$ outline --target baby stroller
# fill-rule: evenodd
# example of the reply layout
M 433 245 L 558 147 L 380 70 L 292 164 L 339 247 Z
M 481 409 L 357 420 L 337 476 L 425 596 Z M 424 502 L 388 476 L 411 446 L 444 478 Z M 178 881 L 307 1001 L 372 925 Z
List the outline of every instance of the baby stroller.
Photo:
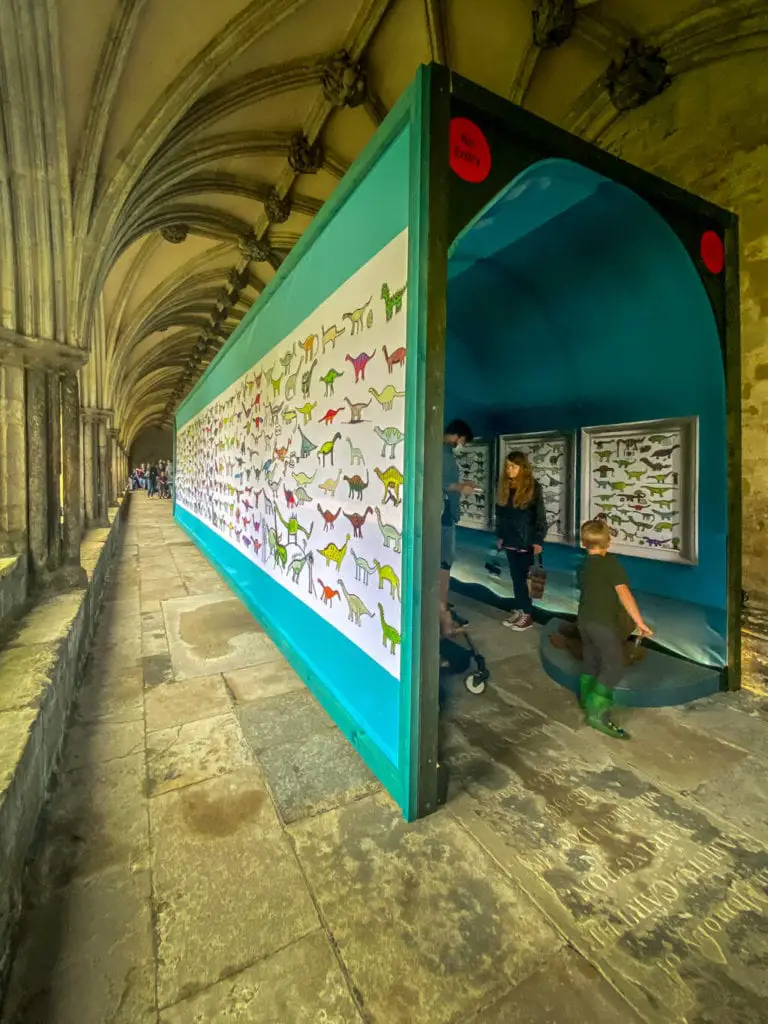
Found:
M 445 702 L 445 677 L 463 675 L 464 685 L 468 692 L 475 695 L 483 694 L 490 676 L 485 659 L 477 649 L 465 627 L 468 625 L 468 621 L 457 614 L 453 608 L 449 606 L 450 615 L 458 630 L 452 636 L 440 638 L 440 687 L 441 705 Z

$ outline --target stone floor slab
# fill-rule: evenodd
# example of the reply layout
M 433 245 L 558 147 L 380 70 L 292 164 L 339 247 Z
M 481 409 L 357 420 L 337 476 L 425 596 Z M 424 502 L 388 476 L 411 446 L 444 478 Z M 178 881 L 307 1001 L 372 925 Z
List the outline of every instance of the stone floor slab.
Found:
M 250 764 L 252 759 L 237 719 L 231 711 L 224 715 L 191 722 L 147 735 L 147 758 L 148 788 L 151 796 L 155 796 L 237 770 Z
M 254 751 L 259 752 L 273 746 L 299 742 L 314 734 L 335 728 L 334 723 L 306 688 L 247 704 L 238 708 L 238 714 L 246 739 Z
M 153 865 L 157 911 L 156 928 L 159 946 L 158 995 L 161 1008 L 186 998 L 317 929 L 319 921 L 299 867 L 281 830 L 258 769 L 252 768 L 165 795 L 150 802 L 153 840 Z
M 390 800 L 380 794 L 290 827 L 302 866 L 371 1022 L 378 1024 L 410 1024 L 414 1021 L 448 1024 L 493 999 L 536 968 L 544 956 L 560 948 L 560 939 L 533 904 L 497 870 L 495 865 L 452 818 L 442 813 L 408 826 Z
M 224 672 L 224 678 L 237 703 L 241 704 L 298 690 L 304 689 L 304 683 L 287 662 L 281 659 L 248 668 Z
M 3 1024 L 137 1024 L 148 1024 L 154 1009 L 154 968 L 148 872 L 127 873 L 119 870 L 102 872 L 56 892 L 42 895 L 38 905 L 27 910 L 3 1017 Z
M 183 679 L 257 665 L 281 657 L 278 650 L 240 601 L 230 593 L 217 592 L 212 594 L 192 596 L 164 602 L 163 608 L 170 651 L 176 678 Z
M 172 728 L 187 723 L 228 713 L 231 709 L 231 699 L 221 675 L 216 674 L 176 683 L 171 687 L 165 686 L 148 689 L 145 697 L 147 731 L 152 732 Z
M 139 668 L 127 669 L 123 674 L 109 678 L 102 675 L 98 664 L 92 662 L 89 667 L 85 681 L 77 696 L 74 712 L 74 722 L 91 723 L 98 721 L 106 721 L 120 723 L 143 720 L 144 710 L 142 674 Z
M 161 1013 L 160 1024 L 189 1024 L 199 1022 L 225 1021 L 229 1024 L 294 1024 L 358 1024 L 361 1020 L 324 932 L 315 932 L 203 992 Z
M 287 823 L 349 803 L 382 787 L 340 731 L 333 729 L 324 729 L 304 739 L 270 747 L 261 751 L 259 759 L 264 775 L 282 818 Z
M 110 762 L 134 754 L 144 752 L 144 721 L 111 722 L 107 721 L 82 724 L 75 722 L 70 726 L 66 737 L 61 771 L 68 772 L 72 770 L 105 762 Z

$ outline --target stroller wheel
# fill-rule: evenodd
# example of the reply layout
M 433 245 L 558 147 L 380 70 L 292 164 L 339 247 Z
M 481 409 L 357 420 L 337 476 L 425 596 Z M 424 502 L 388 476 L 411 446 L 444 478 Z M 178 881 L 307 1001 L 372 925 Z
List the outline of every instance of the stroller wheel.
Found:
M 486 676 L 482 673 L 477 672 L 469 674 L 465 679 L 464 682 L 465 687 L 469 693 L 476 695 L 482 694 L 486 688 Z

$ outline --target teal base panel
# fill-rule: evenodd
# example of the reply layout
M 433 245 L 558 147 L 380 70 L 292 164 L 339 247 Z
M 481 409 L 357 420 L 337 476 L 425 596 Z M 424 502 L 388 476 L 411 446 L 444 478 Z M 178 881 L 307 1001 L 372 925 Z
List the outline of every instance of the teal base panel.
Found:
M 369 767 L 401 807 L 408 806 L 403 776 L 398 769 L 397 758 L 399 727 L 399 682 L 353 644 L 226 541 L 183 508 L 176 505 L 175 519 L 240 598 Z M 342 668 L 329 681 L 326 673 L 322 678 L 316 658 L 327 665 L 329 658 Z

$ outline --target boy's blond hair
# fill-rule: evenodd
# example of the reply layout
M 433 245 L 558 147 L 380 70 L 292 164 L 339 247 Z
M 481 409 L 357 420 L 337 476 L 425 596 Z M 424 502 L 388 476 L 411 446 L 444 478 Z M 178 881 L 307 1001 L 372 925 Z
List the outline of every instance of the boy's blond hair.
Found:
M 609 548 L 611 540 L 611 535 L 609 527 L 604 521 L 598 519 L 585 522 L 581 528 L 581 541 L 583 546 L 588 550 L 592 550 L 597 549 L 603 551 Z

